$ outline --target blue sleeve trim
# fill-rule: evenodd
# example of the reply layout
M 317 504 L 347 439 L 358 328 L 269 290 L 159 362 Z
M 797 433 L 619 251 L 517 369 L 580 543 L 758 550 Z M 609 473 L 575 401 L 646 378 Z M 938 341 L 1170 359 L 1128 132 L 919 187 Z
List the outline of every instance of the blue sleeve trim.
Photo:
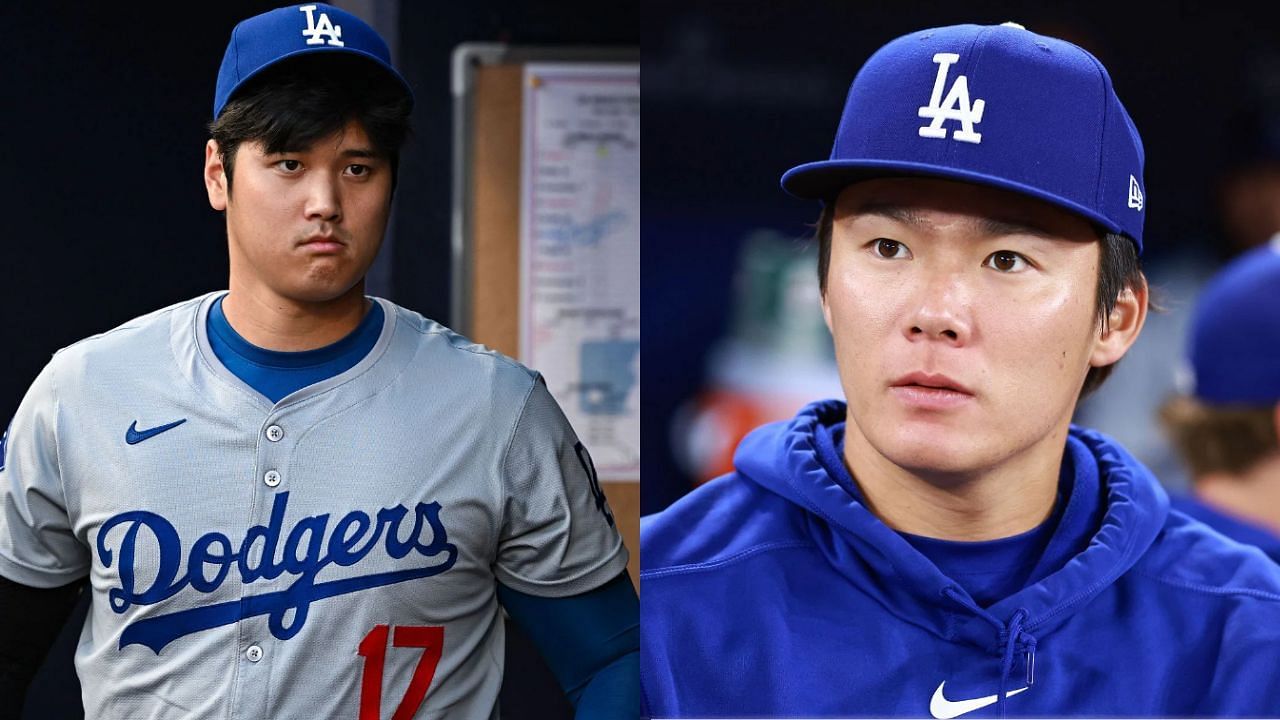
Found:
M 638 653 L 639 649 L 639 601 L 628 574 L 624 571 L 605 585 L 581 594 L 558 598 L 540 597 L 519 592 L 499 583 L 497 590 L 500 602 L 533 642 L 577 711 L 578 717 L 634 717 L 639 703 Z

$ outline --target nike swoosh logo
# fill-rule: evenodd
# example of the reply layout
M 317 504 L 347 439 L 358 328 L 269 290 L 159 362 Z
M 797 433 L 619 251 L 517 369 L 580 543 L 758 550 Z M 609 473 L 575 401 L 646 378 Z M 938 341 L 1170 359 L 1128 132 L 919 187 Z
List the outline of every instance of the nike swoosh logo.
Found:
M 948 720 L 994 704 L 999 697 L 995 694 L 974 699 L 954 701 L 947 700 L 944 695 L 945 680 L 937 688 L 930 701 L 930 711 L 933 717 L 939 720 Z M 1007 696 L 1011 696 L 1021 693 L 1029 688 L 1024 687 L 1019 689 L 1007 692 Z
M 140 431 L 136 427 L 137 421 L 135 420 L 128 429 L 126 433 L 125 439 L 128 444 L 134 445 L 167 431 L 184 423 L 186 418 L 168 424 Z

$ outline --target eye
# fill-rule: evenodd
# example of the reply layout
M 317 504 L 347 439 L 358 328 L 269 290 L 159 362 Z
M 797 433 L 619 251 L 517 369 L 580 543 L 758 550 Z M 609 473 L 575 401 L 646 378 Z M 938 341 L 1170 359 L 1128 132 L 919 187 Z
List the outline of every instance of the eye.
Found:
M 352 175 L 358 177 L 367 176 L 371 171 L 370 166 L 361 164 L 352 164 L 347 167 L 347 171 Z
M 294 159 L 285 159 L 275 162 L 276 167 L 288 173 L 294 173 L 301 169 L 301 161 Z
M 872 250 L 879 257 L 890 259 L 908 259 L 912 257 L 908 248 L 903 243 L 885 238 L 878 238 L 872 242 Z
M 1006 250 L 1001 250 L 993 253 L 986 258 L 984 265 L 1005 273 L 1019 272 L 1028 268 L 1030 264 L 1025 257 L 1015 252 Z

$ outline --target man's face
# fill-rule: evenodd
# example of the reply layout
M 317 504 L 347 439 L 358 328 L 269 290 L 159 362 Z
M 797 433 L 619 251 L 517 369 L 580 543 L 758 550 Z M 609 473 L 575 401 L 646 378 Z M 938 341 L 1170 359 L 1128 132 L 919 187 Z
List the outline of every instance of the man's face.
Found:
M 1042 202 L 1000 190 L 944 180 L 897 178 L 867 181 L 847 187 L 836 202 L 824 313 L 833 335 L 839 372 L 848 404 L 848 434 L 862 436 L 875 451 L 898 466 L 920 474 L 966 475 L 988 469 L 1045 442 L 1061 443 L 1090 364 L 1107 364 L 1116 360 L 1100 345 L 1095 303 L 1100 248 L 1097 234 L 1086 221 Z
M 259 142 L 242 142 L 235 155 L 233 183 L 229 192 L 213 140 L 206 151 L 206 182 L 213 208 L 226 211 L 232 288 L 267 293 L 301 303 L 327 302 L 346 294 L 363 279 L 378 252 L 388 219 L 391 190 L 390 162 L 377 153 L 360 123 L 350 122 L 339 132 L 298 151 L 267 154 Z

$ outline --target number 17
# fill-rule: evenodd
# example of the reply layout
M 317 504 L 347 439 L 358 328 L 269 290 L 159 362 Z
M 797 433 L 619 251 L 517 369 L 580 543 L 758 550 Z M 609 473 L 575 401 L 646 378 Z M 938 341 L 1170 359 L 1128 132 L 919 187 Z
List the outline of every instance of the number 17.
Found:
M 411 647 L 423 649 L 408 688 L 391 720 L 411 720 L 424 700 L 442 654 L 444 628 L 437 626 L 395 626 L 393 642 L 394 647 Z M 365 658 L 361 686 L 359 720 L 380 720 L 383 672 L 388 636 L 391 630 L 387 624 L 376 625 L 363 639 L 358 646 L 358 654 Z

